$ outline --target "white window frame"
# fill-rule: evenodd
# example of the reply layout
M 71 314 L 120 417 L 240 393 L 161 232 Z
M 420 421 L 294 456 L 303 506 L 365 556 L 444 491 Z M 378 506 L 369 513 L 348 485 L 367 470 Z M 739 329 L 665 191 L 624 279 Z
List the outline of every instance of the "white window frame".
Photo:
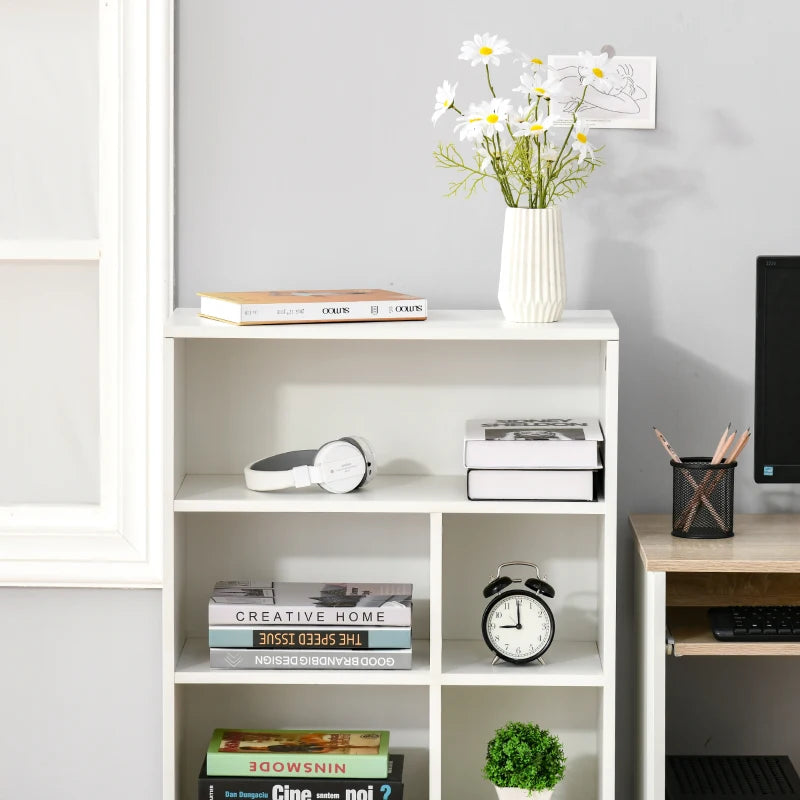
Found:
M 164 433 L 163 324 L 172 305 L 172 124 L 173 0 L 99 0 L 99 239 L 91 240 L 0 241 L 0 261 L 46 262 L 95 261 L 99 268 L 100 488 L 99 504 L 0 505 L 0 585 L 161 587 L 163 579 L 163 437 Z

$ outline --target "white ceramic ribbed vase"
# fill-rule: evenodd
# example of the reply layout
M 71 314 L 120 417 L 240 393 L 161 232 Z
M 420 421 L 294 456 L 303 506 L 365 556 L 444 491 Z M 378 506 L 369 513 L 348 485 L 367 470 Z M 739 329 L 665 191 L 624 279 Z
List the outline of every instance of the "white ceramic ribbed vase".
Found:
M 496 791 L 498 796 L 498 800 L 548 800 L 552 797 L 553 789 L 534 791 L 529 794 L 528 790 L 519 788 L 509 787 L 501 787 L 495 786 Z
M 561 212 L 559 207 L 540 209 L 516 208 L 506 207 L 498 295 L 499 304 L 507 321 L 518 322 L 553 322 L 560 319 L 566 303 L 566 282 Z

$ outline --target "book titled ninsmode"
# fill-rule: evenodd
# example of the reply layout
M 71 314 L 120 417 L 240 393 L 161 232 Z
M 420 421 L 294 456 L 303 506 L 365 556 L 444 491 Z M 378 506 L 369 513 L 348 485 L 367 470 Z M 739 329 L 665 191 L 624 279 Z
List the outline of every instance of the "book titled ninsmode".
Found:
M 296 777 L 386 778 L 388 774 L 389 731 L 372 731 L 215 729 L 207 750 L 206 765 L 207 774 L 214 776 L 241 776 L 250 775 Z
M 299 323 L 426 320 L 427 316 L 427 300 L 416 296 L 378 289 L 335 289 L 331 290 L 302 290 L 210 293 L 200 292 L 200 316 L 239 325 Z

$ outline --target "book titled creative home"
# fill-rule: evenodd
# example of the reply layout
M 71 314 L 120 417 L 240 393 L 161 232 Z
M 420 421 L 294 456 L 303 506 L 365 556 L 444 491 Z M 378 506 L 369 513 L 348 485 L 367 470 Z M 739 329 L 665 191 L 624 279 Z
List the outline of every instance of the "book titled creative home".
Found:
M 302 777 L 298 778 L 247 776 L 232 777 L 224 776 L 209 776 L 204 762 L 198 777 L 198 800 L 224 800 L 228 798 L 275 800 L 369 800 L 403 800 L 403 776 L 404 756 L 400 754 L 389 754 L 388 776 L 384 779 L 359 779 L 335 777 Z
M 600 468 L 599 444 L 604 438 L 598 419 L 548 418 L 504 419 L 483 419 L 469 420 L 466 424 L 464 455 L 465 466 L 469 469 L 574 469 L 592 470 Z
M 209 625 L 292 625 L 375 626 L 410 626 L 412 584 L 272 582 L 245 581 L 218 581 L 209 600 Z
M 385 778 L 388 774 L 388 753 L 389 731 L 372 731 L 216 729 L 209 744 L 206 757 L 207 775 L 241 776 L 246 775 L 297 777 Z
M 378 289 L 343 289 L 329 290 L 200 293 L 200 316 L 241 325 L 295 323 L 386 321 L 399 321 L 422 320 L 427 319 L 427 300 L 416 296 Z

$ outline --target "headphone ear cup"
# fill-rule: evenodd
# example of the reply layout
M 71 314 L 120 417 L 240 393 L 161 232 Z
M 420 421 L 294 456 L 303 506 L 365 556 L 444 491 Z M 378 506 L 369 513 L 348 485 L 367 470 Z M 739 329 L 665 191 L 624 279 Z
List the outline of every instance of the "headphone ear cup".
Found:
M 488 598 L 493 595 L 498 593 L 504 589 L 512 583 L 512 579 L 507 576 L 502 576 L 494 580 L 484 588 L 483 593 L 484 598 Z
M 363 485 L 366 469 L 366 460 L 361 449 L 357 444 L 346 439 L 339 439 L 327 443 L 318 450 L 313 465 L 319 469 L 320 475 L 319 486 L 327 491 L 340 494 L 350 492 Z
M 370 443 L 366 438 L 358 436 L 349 436 L 347 437 L 342 437 L 342 441 L 348 442 L 359 448 L 364 458 L 365 464 L 365 471 L 364 476 L 358 488 L 370 482 L 377 472 L 377 465 L 374 451 Z

